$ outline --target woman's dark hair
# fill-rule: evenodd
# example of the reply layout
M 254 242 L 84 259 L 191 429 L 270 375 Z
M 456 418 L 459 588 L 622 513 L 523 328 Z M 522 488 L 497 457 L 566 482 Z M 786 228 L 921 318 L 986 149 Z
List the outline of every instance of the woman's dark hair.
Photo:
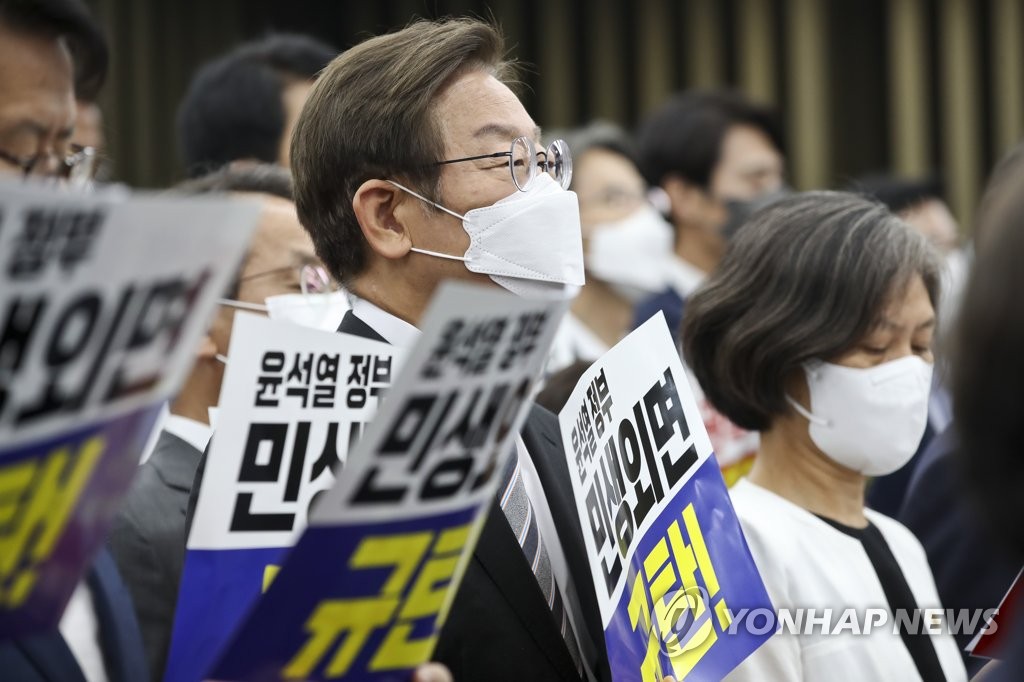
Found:
M 791 374 L 809 359 L 832 359 L 850 349 L 875 327 L 892 297 L 901 295 L 916 273 L 922 277 L 933 307 L 939 298 L 940 264 L 926 239 L 890 213 L 881 203 L 850 194 L 835 192 L 807 192 L 783 198 L 755 214 L 735 238 L 721 264 L 703 288 L 688 301 L 682 331 L 684 355 L 711 403 L 734 423 L 749 430 L 766 430 L 776 416 L 788 411 L 784 389 Z

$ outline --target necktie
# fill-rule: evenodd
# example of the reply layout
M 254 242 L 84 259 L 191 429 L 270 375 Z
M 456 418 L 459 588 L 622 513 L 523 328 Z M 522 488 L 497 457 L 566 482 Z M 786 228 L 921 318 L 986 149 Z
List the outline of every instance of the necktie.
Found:
M 577 671 L 582 677 L 582 667 L 580 654 L 573 631 L 572 624 L 565 610 L 561 594 L 552 571 L 549 556 L 540 536 L 538 524 L 524 484 L 517 450 L 515 451 L 504 473 L 503 484 L 501 488 L 500 505 L 529 563 L 564 639 Z

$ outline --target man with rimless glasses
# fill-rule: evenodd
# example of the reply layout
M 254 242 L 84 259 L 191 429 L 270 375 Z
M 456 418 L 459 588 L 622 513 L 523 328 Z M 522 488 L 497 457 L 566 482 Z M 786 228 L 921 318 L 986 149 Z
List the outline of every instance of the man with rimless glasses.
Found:
M 572 167 L 568 147 L 559 141 L 543 149 L 538 127 L 508 85 L 513 75 L 499 31 L 474 19 L 415 23 L 400 31 L 373 38 L 344 52 L 322 72 L 297 123 L 291 150 L 298 213 L 328 271 L 352 294 L 352 306 L 338 330 L 403 346 L 415 344 L 422 315 L 437 286 L 446 279 L 476 281 L 531 297 L 569 297 L 584 283 L 578 201 L 568 190 Z M 529 680 L 610 680 L 600 616 L 555 415 L 535 406 L 530 412 L 438 641 L 435 658 L 449 667 L 455 679 Z
M 78 2 L 50 0 L 34 2 L 2 0 L 0 4 L 0 157 L 0 174 L 25 177 L 56 178 L 75 184 L 84 184 L 91 179 L 96 167 L 96 152 L 91 148 L 70 144 L 75 122 L 75 89 L 78 84 L 97 90 L 102 83 L 106 65 L 106 49 L 101 35 L 85 9 Z

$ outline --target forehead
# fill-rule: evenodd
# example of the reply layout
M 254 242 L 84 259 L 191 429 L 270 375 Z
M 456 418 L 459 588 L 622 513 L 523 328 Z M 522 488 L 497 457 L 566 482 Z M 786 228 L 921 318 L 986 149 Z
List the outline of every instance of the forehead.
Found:
M 70 126 L 74 121 L 73 73 L 70 55 L 61 40 L 17 32 L 0 25 L 0 93 L 0 126 L 11 126 L 26 123 L 33 123 L 53 131 Z
M 518 98 L 509 88 L 485 71 L 473 70 L 458 76 L 439 93 L 435 106 L 435 112 L 445 138 L 447 148 L 455 152 L 464 151 L 471 152 L 496 145 L 507 146 L 515 137 L 526 136 L 539 141 L 539 129 Z

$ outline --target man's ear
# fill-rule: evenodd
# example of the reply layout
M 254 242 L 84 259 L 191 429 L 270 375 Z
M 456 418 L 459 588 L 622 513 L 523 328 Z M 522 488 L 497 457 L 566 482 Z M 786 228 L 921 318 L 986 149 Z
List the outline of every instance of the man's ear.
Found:
M 387 259 L 398 259 L 407 255 L 413 244 L 405 221 L 409 216 L 409 208 L 405 193 L 387 181 L 372 178 L 363 183 L 357 190 L 353 198 L 353 210 L 365 239 L 374 252 Z
M 218 351 L 216 344 L 208 333 L 202 337 L 196 350 L 196 356 L 197 360 L 214 360 Z

